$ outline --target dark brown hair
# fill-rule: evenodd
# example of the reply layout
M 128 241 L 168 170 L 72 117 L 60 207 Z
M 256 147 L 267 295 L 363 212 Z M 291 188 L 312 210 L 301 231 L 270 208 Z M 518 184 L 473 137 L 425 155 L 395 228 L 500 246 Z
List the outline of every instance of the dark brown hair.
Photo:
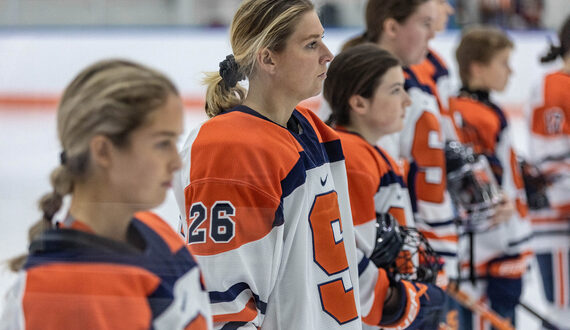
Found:
M 350 124 L 350 109 L 349 100 L 352 95 L 359 95 L 366 98 L 371 98 L 376 88 L 381 84 L 383 75 L 391 68 L 400 65 L 400 62 L 389 52 L 380 48 L 376 45 L 371 43 L 360 44 L 343 51 L 333 59 L 330 64 L 324 84 L 324 97 L 331 107 L 332 113 L 327 123 L 331 124 L 346 125 Z
M 471 77 L 470 67 L 472 63 L 489 64 L 495 55 L 499 52 L 507 48 L 513 48 L 514 44 L 504 32 L 498 29 L 489 27 L 476 27 L 468 30 L 463 36 L 456 50 L 456 59 L 458 64 L 460 77 L 463 85 L 467 85 Z
M 541 63 L 544 63 L 554 61 L 559 56 L 563 58 L 570 53 L 570 16 L 568 16 L 565 21 L 558 34 L 560 45 L 556 46 L 551 43 L 549 51 L 545 56 L 541 57 Z
M 378 43 L 382 35 L 383 31 L 384 23 L 388 18 L 392 18 L 402 24 L 416 11 L 419 6 L 426 2 L 432 0 L 369 0 L 366 7 L 365 20 L 366 18 L 366 29 L 364 33 L 346 42 L 342 48 L 343 50 L 365 42 Z

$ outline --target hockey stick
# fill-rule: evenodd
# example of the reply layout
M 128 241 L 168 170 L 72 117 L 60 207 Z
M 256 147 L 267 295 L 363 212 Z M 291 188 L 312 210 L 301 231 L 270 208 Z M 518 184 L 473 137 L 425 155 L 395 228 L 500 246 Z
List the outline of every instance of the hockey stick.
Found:
M 469 295 L 462 291 L 458 289 L 455 285 L 450 283 L 447 290 L 447 294 L 458 302 L 465 307 L 470 310 L 474 313 L 480 315 L 484 319 L 490 322 L 492 326 L 496 329 L 501 330 L 515 330 L 515 329 L 509 320 L 502 317 L 497 314 L 489 308 L 486 304 L 479 302 L 473 300 Z
M 553 324 L 537 312 L 531 307 L 525 303 L 521 302 L 519 302 L 519 306 L 520 306 L 528 312 L 534 316 L 542 322 L 542 326 L 547 329 L 552 330 L 560 330 L 562 329 Z

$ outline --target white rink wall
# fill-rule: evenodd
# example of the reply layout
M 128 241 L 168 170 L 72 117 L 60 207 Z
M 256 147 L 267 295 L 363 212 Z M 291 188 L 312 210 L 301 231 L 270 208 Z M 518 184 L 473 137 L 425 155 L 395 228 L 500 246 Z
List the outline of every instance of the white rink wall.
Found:
M 27 228 L 41 216 L 35 204 L 41 195 L 49 190 L 48 173 L 56 166 L 60 150 L 56 135 L 54 106 L 40 109 L 35 106 L 16 106 L 9 101 L 15 99 L 57 98 L 71 79 L 84 67 L 98 60 L 111 57 L 135 60 L 165 72 L 176 84 L 184 98 L 202 99 L 205 89 L 200 83 L 203 71 L 216 71 L 221 60 L 231 52 L 226 30 L 170 29 L 143 29 L 96 30 L 67 30 L 63 29 L 0 31 L 0 150 L 2 157 L 0 164 L 0 219 L 2 226 L 0 233 L 0 262 L 25 252 L 27 243 Z M 553 32 L 517 32 L 510 34 L 516 44 L 511 62 L 514 73 L 505 93 L 495 95 L 497 101 L 509 109 L 514 109 L 511 117 L 515 133 L 516 147 L 520 153 L 526 154 L 526 133 L 520 108 L 526 103 L 532 87 L 540 82 L 540 78 L 545 72 L 556 69 L 557 63 L 541 67 L 537 58 L 547 50 L 547 36 L 554 37 Z M 454 85 L 459 87 L 453 53 L 459 40 L 459 32 L 445 32 L 432 41 L 432 47 L 442 55 L 449 65 Z M 327 29 L 324 41 L 334 53 L 338 52 L 342 43 L 360 31 L 353 29 Z M 525 300 L 543 312 L 542 299 L 537 290 L 538 279 L 534 271 L 527 280 L 529 284 L 525 290 Z M 158 212 L 174 225 L 179 217 L 173 196 L 169 196 Z M 205 119 L 202 109 L 193 107 L 186 114 L 185 128 L 189 130 Z M 537 329 L 537 323 L 526 314 L 522 313 L 519 319 L 520 329 Z M 0 266 L 0 294 L 1 296 L 13 277 Z M 0 298 L 0 313 L 5 302 Z

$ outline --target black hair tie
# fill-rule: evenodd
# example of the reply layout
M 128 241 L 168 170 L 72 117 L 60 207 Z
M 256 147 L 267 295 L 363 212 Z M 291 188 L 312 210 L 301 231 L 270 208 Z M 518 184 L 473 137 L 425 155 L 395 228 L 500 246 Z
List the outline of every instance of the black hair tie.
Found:
M 62 151 L 60 154 L 60 164 L 62 165 L 66 165 L 67 161 L 67 155 L 65 151 Z
M 234 56 L 231 54 L 227 56 L 225 60 L 219 63 L 219 73 L 228 89 L 236 86 L 238 81 L 245 79 L 245 75 L 239 71 L 239 67 L 235 60 Z

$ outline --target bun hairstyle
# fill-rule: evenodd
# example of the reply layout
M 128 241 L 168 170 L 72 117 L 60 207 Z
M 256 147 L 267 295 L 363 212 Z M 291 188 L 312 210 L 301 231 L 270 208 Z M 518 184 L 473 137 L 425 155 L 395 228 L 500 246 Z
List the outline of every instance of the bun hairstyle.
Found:
M 569 54 L 570 50 L 570 16 L 568 16 L 558 34 L 560 45 L 556 47 L 551 41 L 549 50 L 546 55 L 540 58 L 541 63 L 550 62 L 556 60 L 559 56 L 563 58 Z
M 256 54 L 262 49 L 266 47 L 276 52 L 282 51 L 288 38 L 293 32 L 295 26 L 302 15 L 314 9 L 314 6 L 310 0 L 245 0 L 241 5 L 234 16 L 230 29 L 230 41 L 233 53 L 220 63 L 220 68 L 218 72 L 207 73 L 204 82 L 207 86 L 205 112 L 211 118 L 226 110 L 243 103 L 247 92 L 245 88 L 236 83 L 255 74 L 255 68 Z
M 387 71 L 393 67 L 401 65 L 400 63 L 392 54 L 372 43 L 367 43 L 355 46 L 343 51 L 335 57 L 329 66 L 324 84 L 323 96 L 330 105 L 332 111 L 331 115 L 327 121 L 327 124 L 346 125 L 350 125 L 350 109 L 349 100 L 352 95 L 359 95 L 365 98 L 371 98 L 375 90 L 382 82 L 382 78 Z
M 30 228 L 29 235 L 30 240 L 42 232 L 50 228 L 52 219 L 61 207 L 64 196 L 73 193 L 74 183 L 85 178 L 89 165 L 89 142 L 95 135 L 106 135 L 118 148 L 129 145 L 129 137 L 132 132 L 144 124 L 151 113 L 165 104 L 170 95 L 178 95 L 178 91 L 168 78 L 156 71 L 136 63 L 124 60 L 106 60 L 95 63 L 81 71 L 67 87 L 64 92 L 57 111 L 57 125 L 58 137 L 63 150 L 60 155 L 60 165 L 53 170 L 50 177 L 53 190 L 41 198 L 39 205 L 43 215 L 41 219 Z M 25 260 L 24 256 L 11 261 L 10 265 L 13 270 L 19 269 Z

